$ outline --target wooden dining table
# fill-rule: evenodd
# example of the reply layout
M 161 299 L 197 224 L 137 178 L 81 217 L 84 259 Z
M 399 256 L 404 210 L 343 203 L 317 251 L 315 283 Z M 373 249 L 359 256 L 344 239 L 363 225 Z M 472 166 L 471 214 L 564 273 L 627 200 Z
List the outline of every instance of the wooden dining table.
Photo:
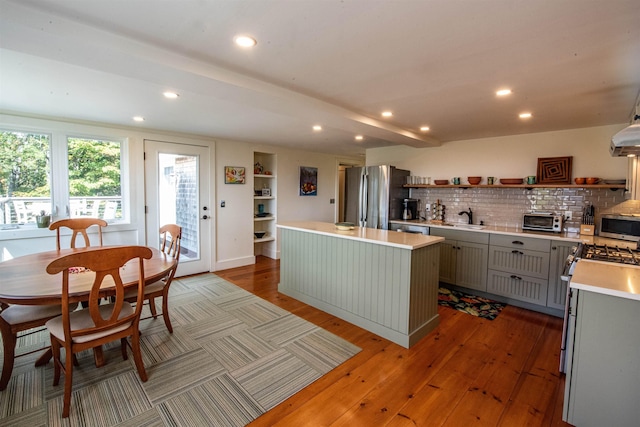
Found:
M 98 250 L 102 247 L 66 249 L 41 252 L 18 257 L 0 262 L 0 303 L 24 305 L 45 305 L 60 304 L 62 300 L 62 279 L 61 274 L 51 275 L 46 272 L 47 265 L 52 261 L 60 257 L 70 254 L 85 251 Z M 144 260 L 144 269 L 145 283 L 149 284 L 157 281 L 166 276 L 171 269 L 175 267 L 177 262 L 174 258 L 155 248 L 150 248 L 152 252 L 152 258 Z M 95 273 L 88 270 L 70 274 L 69 289 L 70 302 L 80 302 L 88 300 Z M 133 287 L 137 285 L 139 277 L 138 259 L 133 259 L 123 266 L 120 270 L 122 280 L 125 287 Z M 102 289 L 102 296 L 107 297 L 114 293 L 114 288 L 105 282 Z M 50 350 L 38 359 L 36 366 L 47 363 L 51 356 Z M 102 351 L 98 349 L 95 356 L 97 365 L 103 365 Z

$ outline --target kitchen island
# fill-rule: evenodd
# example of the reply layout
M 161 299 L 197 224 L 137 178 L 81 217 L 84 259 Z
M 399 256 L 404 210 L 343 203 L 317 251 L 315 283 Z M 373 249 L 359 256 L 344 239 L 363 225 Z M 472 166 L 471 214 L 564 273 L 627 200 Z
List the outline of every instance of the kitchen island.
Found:
M 278 224 L 281 234 L 281 251 L 279 292 L 283 293 L 370 331 L 406 348 L 410 348 L 439 324 L 437 308 L 440 242 L 445 239 L 438 237 L 358 227 L 341 232 L 331 223 L 305 221 Z

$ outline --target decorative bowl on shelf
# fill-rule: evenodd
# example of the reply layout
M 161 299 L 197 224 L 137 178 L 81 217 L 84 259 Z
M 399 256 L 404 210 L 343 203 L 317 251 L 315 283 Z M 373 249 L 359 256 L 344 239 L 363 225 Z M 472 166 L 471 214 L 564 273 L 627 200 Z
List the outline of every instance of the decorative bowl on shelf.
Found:
M 260 212 L 262 213 L 257 213 L 255 216 L 260 218 L 270 216 L 271 214 L 272 213 L 264 212 Z
M 504 185 L 518 185 L 523 183 L 523 179 L 521 178 L 502 178 L 504 179 L 500 179 L 500 183 Z
M 437 185 L 446 185 L 450 182 L 447 180 L 434 180 L 434 183 Z
M 575 178 L 574 181 L 576 185 L 583 185 L 585 183 L 586 179 L 587 178 Z
M 258 231 L 260 232 L 254 232 L 255 237 L 259 239 L 264 238 L 267 232 L 263 231 Z
M 338 222 L 340 223 L 335 223 L 335 227 L 340 231 L 346 231 L 354 229 L 355 225 L 354 223 L 346 222 Z
M 599 182 L 599 178 L 591 177 L 587 178 L 586 179 L 586 184 L 591 185 L 597 184 Z
M 481 181 L 482 177 L 478 177 L 474 176 L 475 177 L 468 177 L 468 180 L 469 184 L 474 185 L 478 185 Z

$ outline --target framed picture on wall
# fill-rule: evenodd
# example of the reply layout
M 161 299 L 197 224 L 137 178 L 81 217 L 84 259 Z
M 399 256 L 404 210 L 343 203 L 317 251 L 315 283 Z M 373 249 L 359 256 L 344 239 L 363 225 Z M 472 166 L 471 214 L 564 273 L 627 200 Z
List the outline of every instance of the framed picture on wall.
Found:
M 300 167 L 299 184 L 299 196 L 317 196 L 317 176 L 318 172 L 317 168 L 313 167 Z
M 245 167 L 225 166 L 225 184 L 245 184 L 245 175 L 246 177 Z

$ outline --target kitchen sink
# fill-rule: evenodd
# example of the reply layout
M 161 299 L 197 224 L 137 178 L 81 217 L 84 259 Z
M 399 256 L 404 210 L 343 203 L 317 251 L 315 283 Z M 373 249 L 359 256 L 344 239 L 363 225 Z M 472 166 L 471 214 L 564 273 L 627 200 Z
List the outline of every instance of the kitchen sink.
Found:
M 486 227 L 484 225 L 470 224 L 453 224 L 453 227 L 458 228 L 470 229 L 479 230 L 483 229 Z

